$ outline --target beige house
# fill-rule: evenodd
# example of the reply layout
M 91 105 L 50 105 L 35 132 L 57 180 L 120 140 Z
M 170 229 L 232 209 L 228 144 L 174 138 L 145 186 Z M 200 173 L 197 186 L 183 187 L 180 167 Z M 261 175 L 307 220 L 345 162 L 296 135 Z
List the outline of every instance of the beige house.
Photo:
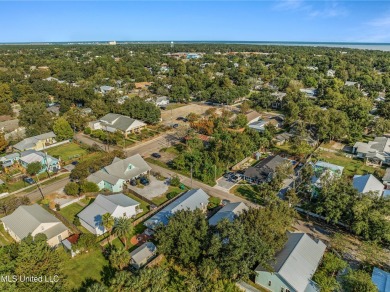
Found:
M 145 123 L 139 120 L 133 119 L 127 116 L 122 115 L 118 114 L 110 113 L 101 118 L 97 121 L 92 121 L 88 123 L 88 127 L 89 127 L 93 130 L 97 130 L 101 129 L 101 130 L 114 133 L 117 131 L 122 132 L 126 136 L 131 133 L 138 132 L 147 126 Z
M 66 238 L 70 235 L 68 228 L 58 219 L 37 204 L 28 206 L 24 205 L 19 207 L 11 214 L 5 217 L 1 218 L 4 228 L 16 242 L 20 242 L 24 238 L 31 234 L 33 237 L 41 233 L 47 235 L 47 242 L 49 246 L 57 246 Z
M 13 146 L 14 149 L 18 151 L 33 150 L 39 151 L 44 149 L 48 146 L 53 144 L 57 142 L 55 139 L 56 135 L 52 132 L 48 132 L 43 134 L 27 138 L 26 138 L 20 142 L 14 145 Z

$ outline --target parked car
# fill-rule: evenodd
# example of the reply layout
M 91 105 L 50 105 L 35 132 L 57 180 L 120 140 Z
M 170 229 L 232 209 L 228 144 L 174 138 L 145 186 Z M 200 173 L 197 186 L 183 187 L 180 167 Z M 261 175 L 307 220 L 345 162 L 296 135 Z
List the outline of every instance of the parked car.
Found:
M 188 122 L 188 119 L 187 118 L 183 118 L 182 122 L 183 121 L 184 122 Z
M 221 202 L 222 205 L 225 206 L 230 203 L 230 201 L 226 199 L 223 199 Z
M 179 127 L 179 124 L 173 124 L 173 126 L 171 127 L 175 128 Z
M 149 180 L 145 177 L 143 177 L 140 179 L 140 183 L 146 186 L 150 184 Z
M 132 179 L 134 180 L 130 180 L 130 185 L 134 186 L 138 185 L 137 184 L 136 180 Z
M 76 165 L 80 162 L 76 161 L 72 161 L 71 164 L 75 166 Z
M 232 175 L 230 179 L 234 182 L 237 182 L 241 180 L 242 179 L 241 176 L 237 175 L 233 175 L 233 177 Z
M 223 177 L 227 179 L 228 179 L 234 174 L 232 172 L 228 172 L 223 175 Z
M 176 120 L 181 121 L 179 120 L 184 120 L 184 117 L 181 117 L 181 116 L 176 119 Z
M 23 180 L 29 184 L 34 184 L 35 182 L 35 180 L 30 177 L 24 177 Z
M 151 156 L 155 158 L 161 158 L 161 155 L 158 153 L 153 153 Z

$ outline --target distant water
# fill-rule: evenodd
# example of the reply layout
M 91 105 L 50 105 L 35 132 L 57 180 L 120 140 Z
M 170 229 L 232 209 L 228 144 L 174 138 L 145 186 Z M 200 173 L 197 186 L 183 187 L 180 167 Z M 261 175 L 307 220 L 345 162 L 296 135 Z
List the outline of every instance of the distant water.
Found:
M 390 51 L 390 43 L 352 43 L 330 42 L 289 42 L 251 41 L 174 41 L 174 44 L 237 44 L 260 45 L 295 46 L 322 47 L 345 48 L 355 49 L 370 50 Z M 97 45 L 108 44 L 108 41 L 84 41 L 82 42 L 47 42 L 35 43 L 31 42 L 15 43 L 0 43 L 0 45 L 76 45 Z M 170 44 L 170 41 L 117 41 L 116 44 Z

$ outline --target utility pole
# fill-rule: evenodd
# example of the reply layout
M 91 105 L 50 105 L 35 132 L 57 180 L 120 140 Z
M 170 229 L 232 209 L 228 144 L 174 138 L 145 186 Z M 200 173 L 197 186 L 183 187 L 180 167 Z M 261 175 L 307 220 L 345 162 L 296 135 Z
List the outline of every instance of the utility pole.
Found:
M 44 196 L 42 191 L 40 187 L 38 174 L 36 174 L 36 180 L 37 178 L 36 184 L 39 190 L 42 197 L 43 200 L 44 198 Z
M 193 187 L 193 173 L 192 162 L 191 165 L 191 190 Z

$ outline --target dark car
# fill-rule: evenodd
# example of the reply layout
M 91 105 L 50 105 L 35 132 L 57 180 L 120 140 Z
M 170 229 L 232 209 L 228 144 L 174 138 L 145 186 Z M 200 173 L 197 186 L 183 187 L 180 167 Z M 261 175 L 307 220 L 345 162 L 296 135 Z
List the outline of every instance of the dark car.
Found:
M 134 180 L 130 180 L 130 185 L 134 186 L 138 185 L 137 184 L 136 180 L 132 179 Z
M 156 158 L 161 158 L 161 155 L 158 153 L 154 153 L 150 155 L 153 157 Z
M 75 166 L 76 165 L 78 164 L 78 161 L 72 161 L 71 164 Z
M 179 124 L 173 124 L 173 126 L 171 127 L 175 128 L 179 127 Z
M 29 184 L 33 184 L 36 182 L 30 177 L 24 177 L 23 180 Z
M 226 199 L 223 199 L 221 203 L 224 207 L 225 206 L 230 203 L 230 201 Z
M 232 172 L 228 172 L 224 174 L 223 177 L 227 179 L 231 177 L 233 174 Z
M 181 121 L 179 120 L 184 120 L 184 117 L 181 117 L 181 116 L 176 119 L 176 120 Z
M 183 122 L 188 122 L 188 119 L 187 118 L 183 118 Z
M 149 185 L 150 182 L 149 181 L 146 177 L 142 177 L 140 180 L 140 183 L 146 186 Z

